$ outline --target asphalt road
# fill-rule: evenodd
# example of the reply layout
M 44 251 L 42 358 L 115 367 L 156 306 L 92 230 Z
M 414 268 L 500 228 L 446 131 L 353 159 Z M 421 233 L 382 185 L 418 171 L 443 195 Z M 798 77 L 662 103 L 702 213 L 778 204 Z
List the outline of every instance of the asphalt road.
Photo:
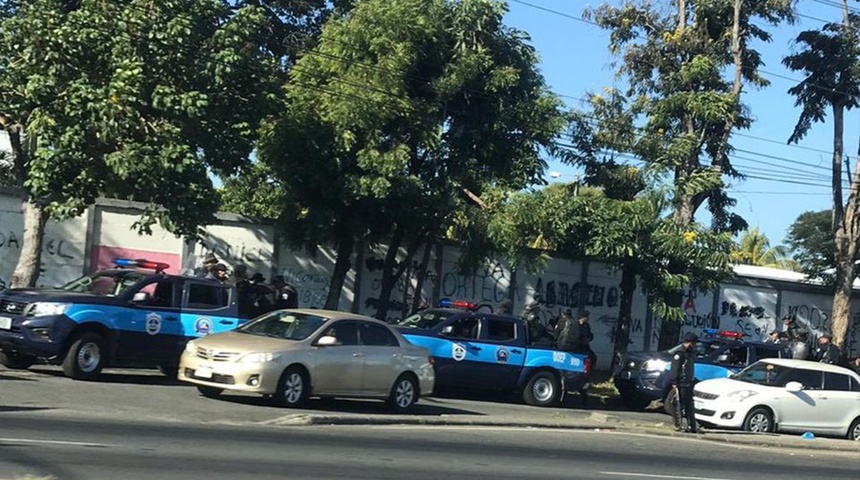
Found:
M 788 453 L 747 447 L 707 444 L 695 439 L 671 438 L 606 432 L 443 427 L 254 427 L 157 422 L 141 424 L 104 421 L 72 421 L 22 415 L 1 415 L 0 424 L 0 479 L 26 475 L 51 476 L 58 480 L 219 479 L 419 479 L 461 478 L 476 479 L 627 479 L 732 480 L 772 478 L 786 479 L 857 479 L 860 461 L 853 453 Z
M 389 414 L 387 407 L 381 401 L 311 400 L 303 410 L 276 407 L 261 397 L 249 395 L 227 395 L 215 400 L 201 397 L 193 386 L 166 377 L 154 370 L 107 370 L 97 382 L 77 381 L 64 377 L 58 367 L 39 366 L 26 371 L 7 370 L 0 366 L 0 412 L 27 412 L 47 416 L 78 417 L 82 418 L 141 419 L 214 423 L 266 423 L 288 415 L 337 413 L 354 414 Z M 419 417 L 514 418 L 526 423 L 544 423 L 551 420 L 578 419 L 594 414 L 609 414 L 626 422 L 642 425 L 670 424 L 669 416 L 657 412 L 634 412 L 615 410 L 601 410 L 599 406 L 584 408 L 580 406 L 578 396 L 570 397 L 565 406 L 558 408 L 543 408 L 524 405 L 511 395 L 494 392 L 447 392 L 446 396 L 422 399 L 412 413 Z

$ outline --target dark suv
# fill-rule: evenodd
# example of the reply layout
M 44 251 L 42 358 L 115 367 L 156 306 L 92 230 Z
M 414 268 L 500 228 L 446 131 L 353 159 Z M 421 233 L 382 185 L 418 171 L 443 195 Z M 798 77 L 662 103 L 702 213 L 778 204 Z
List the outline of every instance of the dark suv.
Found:
M 705 333 L 705 337 L 698 342 L 695 348 L 697 357 L 695 365 L 695 373 L 697 381 L 726 377 L 761 359 L 772 358 L 791 358 L 790 351 L 783 345 L 767 343 L 744 341 L 742 333 L 709 329 Z M 613 378 L 623 403 L 630 409 L 643 409 L 655 400 L 662 400 L 666 406 L 670 403 L 668 397 L 671 391 L 670 384 L 670 372 L 672 357 L 681 348 L 680 344 L 664 352 L 630 352 L 617 368 Z

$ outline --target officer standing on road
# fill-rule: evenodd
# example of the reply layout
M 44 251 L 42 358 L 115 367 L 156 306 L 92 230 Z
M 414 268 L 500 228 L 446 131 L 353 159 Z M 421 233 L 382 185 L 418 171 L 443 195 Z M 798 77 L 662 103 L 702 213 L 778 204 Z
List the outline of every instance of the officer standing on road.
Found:
M 597 360 L 595 352 L 591 349 L 590 344 L 594 337 L 589 322 L 590 313 L 584 310 L 579 313 L 577 321 L 578 329 L 578 337 L 575 341 L 573 350 L 577 353 L 584 354 L 589 358 L 591 364 L 589 371 L 594 371 L 596 366 Z M 586 377 L 586 381 L 580 391 L 581 400 L 583 405 L 587 405 L 589 400 L 588 395 L 588 390 L 590 386 L 590 372 Z
M 814 360 L 823 363 L 834 365 L 839 365 L 840 363 L 841 352 L 837 346 L 831 343 L 832 337 L 828 332 L 819 336 L 819 344 L 814 353 Z
M 692 433 L 697 433 L 697 427 L 693 402 L 693 391 L 695 375 L 694 367 L 696 358 L 694 347 L 698 340 L 697 336 L 692 333 L 688 333 L 683 337 L 682 348 L 674 355 L 671 366 L 671 379 L 672 387 L 677 390 L 677 407 L 674 412 L 675 429 L 679 431 L 683 430 L 683 419 L 687 419 L 687 427 L 685 431 Z

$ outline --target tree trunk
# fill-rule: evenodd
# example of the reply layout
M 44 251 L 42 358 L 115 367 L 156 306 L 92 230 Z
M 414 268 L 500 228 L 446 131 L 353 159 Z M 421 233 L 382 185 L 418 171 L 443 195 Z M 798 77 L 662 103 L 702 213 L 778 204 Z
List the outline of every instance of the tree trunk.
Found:
M 386 319 L 390 303 L 390 297 L 395 280 L 394 275 L 394 271 L 399 251 L 404 235 L 404 229 L 398 225 L 395 229 L 390 241 L 383 266 L 380 293 L 375 314 L 375 318 L 382 320 Z
M 838 237 L 838 233 L 842 226 L 844 219 L 844 210 L 842 186 L 843 153 L 844 143 L 844 107 L 836 103 L 833 107 L 834 128 L 833 137 L 832 172 L 832 186 L 833 196 L 832 223 L 831 225 L 834 238 Z
M 428 275 L 428 268 L 433 246 L 429 241 L 424 244 L 424 249 L 422 259 L 418 271 L 418 276 L 412 300 L 411 309 L 410 313 L 418 310 L 423 296 L 423 288 L 424 282 Z
M 841 224 L 835 234 L 836 249 L 835 253 L 836 269 L 836 288 L 834 294 L 831 326 L 834 343 L 842 348 L 845 343 L 850 321 L 852 286 L 856 271 L 855 262 L 858 258 L 858 249 L 860 249 L 860 168 L 855 167 L 855 171 L 849 183 L 850 189 Z
M 336 254 L 336 261 L 333 272 L 325 305 L 325 308 L 329 310 L 338 310 L 340 297 L 346 277 L 351 267 L 351 258 L 355 243 L 354 239 L 350 236 L 346 236 L 339 241 Z
M 610 371 L 614 372 L 617 363 L 623 359 L 627 352 L 629 344 L 630 332 L 630 328 L 632 321 L 632 310 L 634 294 L 636 286 L 636 270 L 634 262 L 625 262 L 622 271 L 621 284 L 620 286 L 621 292 L 618 318 L 615 330 L 614 341 L 614 352 Z
M 44 230 L 47 218 L 43 207 L 37 205 L 29 197 L 23 205 L 24 223 L 24 229 L 20 255 L 11 280 L 11 288 L 19 288 L 34 287 L 40 275 L 41 256 L 44 234 Z

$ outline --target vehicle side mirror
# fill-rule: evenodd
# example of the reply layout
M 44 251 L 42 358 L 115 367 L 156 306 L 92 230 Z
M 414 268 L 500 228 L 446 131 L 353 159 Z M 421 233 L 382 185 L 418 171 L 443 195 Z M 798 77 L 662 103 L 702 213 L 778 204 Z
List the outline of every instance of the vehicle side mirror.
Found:
M 786 390 L 790 392 L 795 393 L 799 392 L 803 390 L 803 386 L 800 382 L 792 381 L 793 382 L 788 382 L 785 386 Z
M 131 301 L 133 303 L 143 303 L 147 302 L 150 298 L 150 297 L 149 293 L 145 292 L 138 292 L 133 295 L 133 297 Z
M 446 336 L 451 335 L 449 334 L 453 333 L 453 326 L 451 325 L 450 325 L 443 327 L 443 328 L 440 333 L 441 335 Z
M 316 343 L 316 346 L 324 347 L 329 346 L 334 346 L 338 344 L 337 340 L 334 336 L 330 336 L 326 335 L 319 338 Z

